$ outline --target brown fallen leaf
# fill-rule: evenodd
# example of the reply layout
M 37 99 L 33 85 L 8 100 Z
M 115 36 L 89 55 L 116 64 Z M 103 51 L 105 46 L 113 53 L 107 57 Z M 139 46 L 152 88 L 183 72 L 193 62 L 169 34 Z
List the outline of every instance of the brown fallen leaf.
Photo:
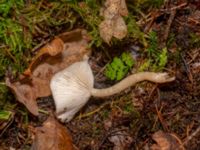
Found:
M 104 21 L 101 22 L 99 26 L 100 34 L 100 35 L 105 42 L 109 44 L 112 37 L 114 37 L 118 39 L 120 39 L 124 38 L 127 34 L 127 27 L 122 17 L 122 16 L 126 16 L 128 15 L 128 11 L 125 0 L 107 0 L 104 5 L 105 5 L 103 9 L 102 7 L 101 15 L 104 16 Z
M 24 71 L 24 75 L 26 75 L 30 76 L 32 71 L 31 71 L 34 64 L 41 56 L 45 54 L 49 54 L 50 56 L 54 56 L 61 52 L 64 48 L 64 42 L 59 38 L 55 38 L 55 39 L 51 41 L 52 42 L 46 44 L 45 46 L 41 48 L 37 54 L 33 59 L 28 68 Z
M 31 150 L 73 150 L 72 138 L 71 137 L 66 128 L 58 122 L 55 118 L 50 116 L 45 122 L 44 122 L 42 127 L 37 127 L 36 130 L 36 134 L 32 145 Z
M 20 80 L 15 82 L 11 82 L 9 78 L 6 78 L 6 85 L 11 88 L 15 95 L 18 101 L 25 105 L 28 110 L 34 115 L 38 115 L 38 107 L 36 101 L 37 98 L 42 97 L 51 96 L 50 86 L 49 84 L 52 76 L 59 71 L 67 67 L 73 63 L 82 60 L 84 55 L 90 53 L 90 50 L 88 48 L 88 43 L 90 39 L 85 30 L 78 29 L 73 31 L 64 33 L 59 35 L 51 42 L 42 48 L 38 53 L 30 64 L 29 68 L 25 72 L 23 75 L 20 75 Z M 61 44 L 64 43 L 64 45 Z
M 153 140 L 155 140 L 157 144 L 153 144 L 150 148 L 152 150 L 185 150 L 183 146 L 182 147 L 181 142 L 174 134 L 166 133 L 162 132 L 164 131 L 158 131 L 152 135 Z

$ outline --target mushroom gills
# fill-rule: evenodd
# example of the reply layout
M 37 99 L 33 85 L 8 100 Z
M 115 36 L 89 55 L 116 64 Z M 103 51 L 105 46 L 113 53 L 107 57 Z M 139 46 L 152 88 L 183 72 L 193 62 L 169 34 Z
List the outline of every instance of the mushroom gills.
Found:
M 91 95 L 91 90 L 93 86 L 94 82 L 94 78 L 91 69 L 86 60 L 82 62 L 77 62 L 73 64 L 67 68 L 55 74 L 51 80 L 50 85 L 50 86 L 55 104 L 57 117 L 63 122 L 66 121 L 70 121 L 79 110 L 86 104 L 89 99 Z

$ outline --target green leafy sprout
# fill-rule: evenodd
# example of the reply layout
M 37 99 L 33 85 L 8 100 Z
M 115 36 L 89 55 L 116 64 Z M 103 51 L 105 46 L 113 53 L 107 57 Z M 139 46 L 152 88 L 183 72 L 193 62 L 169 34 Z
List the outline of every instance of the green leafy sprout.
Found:
M 117 81 L 122 79 L 128 72 L 134 64 L 134 60 L 131 55 L 130 53 L 125 53 L 125 52 L 119 57 L 114 57 L 113 61 L 109 64 L 106 67 L 105 73 L 106 77 L 110 79 L 111 80 L 117 80 Z
M 162 71 L 167 63 L 168 57 L 167 48 L 165 47 L 161 49 L 160 50 L 158 40 L 157 33 L 153 31 L 152 30 L 149 34 L 149 40 L 148 44 L 149 46 L 146 50 L 147 55 L 148 59 L 146 59 L 146 61 L 142 64 L 138 70 L 141 71 L 147 70 L 154 71 Z
M 190 33 L 190 42 L 193 47 L 195 47 L 199 48 L 200 46 L 200 35 L 198 35 L 194 33 Z
M 2 110 L 0 112 L 0 120 L 8 120 L 10 117 L 12 113 L 13 112 Z

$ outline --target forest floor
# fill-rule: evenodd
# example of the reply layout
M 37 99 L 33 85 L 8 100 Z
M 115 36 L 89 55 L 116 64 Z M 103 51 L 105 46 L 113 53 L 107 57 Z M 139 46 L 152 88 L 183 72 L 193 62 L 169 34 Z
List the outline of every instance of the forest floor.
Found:
M 52 11 L 58 13 L 53 20 L 50 19 L 36 22 L 33 31 L 29 32 L 29 28 L 22 31 L 29 33 L 34 44 L 28 47 L 24 42 L 23 46 L 29 50 L 29 52 L 24 52 L 18 57 L 16 53 L 12 51 L 1 58 L 8 57 L 8 64 L 12 64 L 14 78 L 27 67 L 36 51 L 36 46 L 40 47 L 52 39 L 58 34 L 78 28 L 84 28 L 91 34 L 91 38 L 96 38 L 91 46 L 92 52 L 89 61 L 94 75 L 95 83 L 95 87 L 100 88 L 108 87 L 118 82 L 109 80 L 105 75 L 105 71 L 106 65 L 112 61 L 114 57 L 119 57 L 124 52 L 129 52 L 136 62 L 127 75 L 139 71 L 159 71 L 168 72 L 177 78 L 173 82 L 162 84 L 157 84 L 149 82 L 142 82 L 116 95 L 104 98 L 90 98 L 89 102 L 80 111 L 73 120 L 68 123 L 61 123 L 69 132 L 72 138 L 74 149 L 87 150 L 129 149 L 139 150 L 144 149 L 161 150 L 165 148 L 168 150 L 180 149 L 193 150 L 198 150 L 200 146 L 200 1 L 194 1 L 180 0 L 172 1 L 168 0 L 158 7 L 152 4 L 138 4 L 138 9 L 134 8 L 131 2 L 127 1 L 128 9 L 139 29 L 133 30 L 140 34 L 131 36 L 131 34 L 125 38 L 121 40 L 114 39 L 109 45 L 104 42 L 95 34 L 98 30 L 95 24 L 93 29 L 90 25 L 90 19 L 84 19 L 84 12 L 77 12 L 79 11 L 75 4 L 68 9 L 67 2 L 61 5 L 56 5 Z M 25 109 L 24 105 L 20 104 L 11 93 L 9 89 L 2 90 L 0 108 L 5 112 L 11 112 L 7 119 L 0 118 L 0 149 L 5 150 L 30 149 L 34 140 L 35 128 L 41 126 L 48 117 L 50 113 L 56 111 L 52 97 L 39 98 L 36 103 L 41 111 L 37 117 L 33 115 Z M 40 12 L 50 16 L 46 18 L 51 18 L 52 14 L 49 15 L 47 8 L 55 5 L 51 2 L 42 1 L 33 5 L 40 6 Z M 1 64 L 7 67 L 2 69 L 1 84 L 3 84 L 6 73 L 10 66 L 6 64 Z M 1 39 L 1 43 L 0 47 L 4 48 L 7 43 Z M 165 46 L 167 49 L 167 55 L 156 51 L 163 51 Z M 25 65 L 21 68 L 15 66 L 15 58 L 17 64 Z M 21 21 L 25 24 L 26 17 L 21 17 Z M 21 55 L 27 59 L 22 62 Z M 31 0 L 25 4 L 31 6 Z M 35 15 L 39 18 L 39 15 L 35 13 L 30 16 Z M 75 11 L 70 15 L 68 11 Z M 64 8 L 66 12 L 59 10 Z M 59 25 L 58 19 L 62 20 Z M 62 17 L 67 16 L 68 20 Z M 157 57 L 161 57 L 157 62 Z M 158 65 L 165 61 L 163 65 Z M 5 17 L 9 18 L 12 14 Z M 100 40 L 101 45 L 97 44 Z M 14 48 L 19 49 L 16 45 Z

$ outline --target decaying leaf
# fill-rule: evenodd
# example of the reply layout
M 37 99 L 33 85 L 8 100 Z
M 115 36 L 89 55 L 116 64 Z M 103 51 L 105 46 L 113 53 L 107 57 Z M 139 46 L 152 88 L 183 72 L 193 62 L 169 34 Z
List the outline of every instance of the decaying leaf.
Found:
M 35 138 L 33 142 L 31 150 L 72 150 L 73 148 L 72 139 L 71 137 L 64 126 L 59 123 L 55 118 L 51 117 L 50 116 L 47 120 L 47 121 L 44 122 L 42 127 L 37 127 L 36 129 L 36 133 Z
M 19 81 L 11 82 L 9 78 L 6 78 L 6 85 L 11 88 L 15 95 L 18 101 L 25 105 L 30 112 L 35 115 L 38 115 L 38 107 L 36 101 L 37 98 L 42 97 L 50 96 L 51 94 L 49 85 L 51 77 L 56 73 L 61 70 L 67 67 L 73 63 L 82 60 L 85 54 L 89 54 L 88 43 L 90 39 L 89 38 L 85 30 L 78 29 L 73 31 L 64 33 L 58 36 L 51 42 L 42 48 L 35 57 L 31 63 L 29 67 L 21 77 Z
M 152 145 L 150 148 L 152 150 L 184 150 L 184 148 L 181 144 L 179 139 L 174 135 L 169 133 L 165 133 L 162 131 L 158 131 L 152 135 L 152 137 L 156 142 L 157 144 Z
M 127 16 L 128 14 L 128 12 L 125 0 L 108 0 L 105 2 L 105 6 L 106 7 L 102 8 L 101 15 L 105 16 L 104 17 L 104 21 L 101 22 L 99 26 L 100 34 L 100 35 L 105 42 L 108 43 L 109 43 L 112 37 L 114 37 L 118 39 L 121 39 L 125 37 L 127 33 L 127 27 L 122 17 L 123 16 Z
M 51 41 L 52 42 L 46 44 L 45 46 L 41 48 L 37 54 L 33 59 L 29 66 L 24 72 L 25 75 L 31 75 L 31 70 L 35 62 L 37 62 L 37 61 L 41 56 L 45 54 L 49 54 L 50 56 L 54 56 L 61 52 L 62 52 L 62 51 L 64 48 L 64 42 L 59 38 L 55 38 L 55 39 Z
M 122 130 L 117 130 L 119 131 L 113 132 L 113 134 L 109 137 L 109 141 L 113 143 L 114 145 L 114 146 L 113 150 L 127 150 L 130 145 L 133 141 L 132 137 L 130 136 L 129 135 L 126 131 Z

